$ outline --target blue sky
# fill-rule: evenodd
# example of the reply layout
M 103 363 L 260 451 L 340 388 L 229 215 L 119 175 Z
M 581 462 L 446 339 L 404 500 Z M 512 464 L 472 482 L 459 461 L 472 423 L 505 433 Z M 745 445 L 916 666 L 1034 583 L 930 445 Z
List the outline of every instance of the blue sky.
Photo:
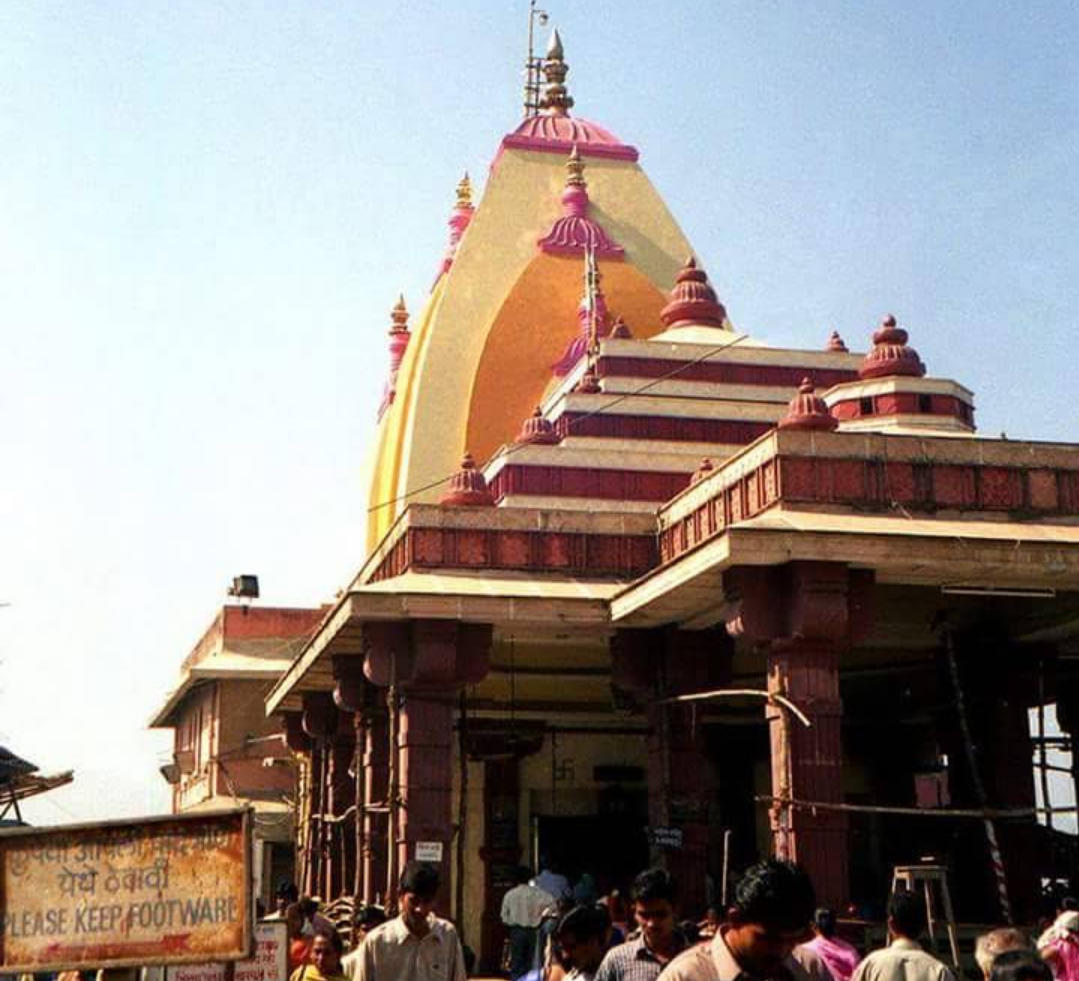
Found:
M 385 370 L 388 312 L 399 291 L 418 309 L 443 250 L 454 185 L 467 168 L 480 186 L 501 135 L 518 121 L 525 0 L 442 2 L 7 0 L 0 7 L 0 405 L 5 453 L 0 493 L 0 601 L 0 711 L 0 741 L 47 768 L 76 767 L 77 785 L 34 806 L 32 816 L 49 821 L 159 810 L 167 801 L 156 767 L 164 742 L 143 727 L 237 572 L 259 573 L 267 602 L 307 604 L 327 599 L 361 563 L 364 496 L 357 477 Z M 641 148 L 641 161 L 695 246 L 737 325 L 772 344 L 820 347 L 834 328 L 859 349 L 883 313 L 895 311 L 933 374 L 955 377 L 978 393 L 978 422 L 985 433 L 1060 440 L 1075 439 L 1073 316 L 1079 305 L 1078 68 L 1079 7 L 1070 2 L 636 2 L 552 0 L 547 6 L 564 39 L 577 111 Z

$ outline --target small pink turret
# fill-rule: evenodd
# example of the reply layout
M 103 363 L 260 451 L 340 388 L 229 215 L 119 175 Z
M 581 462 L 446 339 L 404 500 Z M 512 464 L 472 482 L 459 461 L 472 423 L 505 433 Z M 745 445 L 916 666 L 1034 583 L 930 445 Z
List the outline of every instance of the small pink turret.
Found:
M 472 457 L 467 451 L 462 459 L 459 471 L 451 477 L 449 490 L 439 501 L 440 505 L 457 506 L 493 506 L 495 502 L 482 473 L 476 467 Z
M 620 314 L 616 319 L 608 337 L 616 339 L 632 339 L 632 333 L 628 325 Z
M 824 400 L 816 395 L 812 381 L 807 377 L 802 380 L 798 393 L 791 401 L 786 414 L 778 423 L 778 429 L 791 430 L 832 431 L 838 427 L 838 420 L 833 416 Z
M 567 163 L 567 182 L 561 198 L 564 210 L 563 216 L 556 220 L 549 233 L 538 241 L 538 246 L 541 251 L 552 254 L 580 254 L 591 248 L 598 258 L 613 259 L 622 259 L 625 251 L 611 239 L 600 225 L 587 215 L 590 202 L 584 172 L 584 163 L 575 144 Z
M 469 176 L 466 172 L 457 186 L 456 190 L 457 198 L 455 206 L 448 221 L 450 232 L 448 246 L 439 270 L 439 275 L 446 275 L 452 266 L 459 243 L 472 218 L 475 209 L 472 203 L 472 190 Z
M 515 439 L 515 443 L 523 443 L 545 445 L 553 445 L 560 442 L 560 438 L 551 422 L 542 415 L 541 409 L 537 406 L 532 414 L 523 424 Z
M 712 326 L 722 328 L 726 319 L 726 311 L 709 282 L 704 270 L 698 268 L 694 258 L 690 257 L 676 278 L 676 282 L 670 294 L 670 300 L 660 313 L 661 320 L 667 328 L 692 324 Z
M 848 348 L 838 331 L 833 330 L 826 346 L 827 351 L 835 353 L 848 353 Z
M 898 327 L 894 316 L 889 315 L 884 318 L 880 327 L 872 336 L 874 346 L 866 355 L 859 370 L 859 378 L 864 379 L 898 376 L 924 377 L 926 369 L 917 352 L 907 345 L 908 335 L 904 329 Z
M 388 375 L 378 413 L 379 420 L 395 399 L 398 372 L 411 337 L 408 325 L 409 314 L 402 294 L 391 312 L 392 325 L 388 333 L 390 361 Z

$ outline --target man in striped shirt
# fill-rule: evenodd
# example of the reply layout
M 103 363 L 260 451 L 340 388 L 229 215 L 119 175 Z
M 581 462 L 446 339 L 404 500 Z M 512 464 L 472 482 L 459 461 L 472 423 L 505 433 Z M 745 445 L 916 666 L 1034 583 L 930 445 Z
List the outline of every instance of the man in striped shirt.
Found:
M 687 947 L 686 937 L 676 928 L 676 892 L 674 883 L 666 870 L 652 869 L 637 875 L 631 890 L 632 910 L 638 929 L 627 941 L 608 952 L 596 972 L 595 981 L 655 981 L 668 963 Z

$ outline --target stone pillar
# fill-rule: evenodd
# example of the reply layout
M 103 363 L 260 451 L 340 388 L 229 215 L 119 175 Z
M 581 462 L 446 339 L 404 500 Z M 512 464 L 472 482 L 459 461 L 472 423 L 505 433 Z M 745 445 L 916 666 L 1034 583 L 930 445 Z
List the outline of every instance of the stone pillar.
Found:
M 775 645 L 767 654 L 767 691 L 787 697 L 807 715 L 812 725 L 806 728 L 774 704 L 766 709 L 770 733 L 773 795 L 807 801 L 842 803 L 841 700 L 839 690 L 839 655 L 835 647 L 802 643 Z M 811 871 L 818 896 L 835 905 L 848 897 L 848 821 L 845 813 L 772 807 L 771 817 L 776 855 L 794 860 Z
M 364 714 L 362 761 L 366 810 L 364 818 L 363 893 L 365 903 L 385 902 L 387 893 L 388 815 L 385 809 L 389 794 L 388 782 L 389 734 L 385 705 L 374 706 Z
M 620 631 L 612 642 L 612 683 L 618 691 L 641 702 L 650 725 L 647 746 L 647 767 L 649 794 L 649 823 L 653 829 L 670 829 L 681 836 L 681 847 L 653 845 L 653 861 L 666 867 L 678 885 L 685 911 L 703 911 L 706 904 L 706 873 L 719 871 L 710 861 L 709 847 L 715 815 L 715 768 L 706 753 L 703 729 L 699 718 L 707 703 L 689 704 L 667 703 L 668 697 L 716 689 L 729 680 L 733 644 L 722 630 L 686 631 L 663 629 L 651 631 Z
M 295 847 L 294 856 L 294 878 L 299 888 L 305 888 L 307 880 L 310 850 L 310 824 L 309 819 L 311 804 L 309 787 L 311 767 L 312 741 L 303 729 L 301 712 L 291 711 L 280 714 L 283 727 L 286 746 L 293 755 L 296 763 L 295 809 L 293 814 Z
M 331 743 L 337 731 L 338 713 L 330 694 L 325 692 L 310 692 L 303 695 L 302 725 L 304 732 L 312 739 L 311 768 L 309 780 L 309 794 L 307 874 L 302 886 L 309 895 L 325 895 L 326 885 L 325 876 L 330 845 L 329 830 L 325 818 L 330 809 L 329 790 L 329 770 Z
M 451 850 L 455 822 L 453 797 L 454 725 L 457 694 L 463 686 L 480 682 L 488 670 L 492 634 L 491 627 L 454 621 L 420 620 L 407 623 L 367 625 L 364 671 L 369 681 L 397 692 L 396 716 L 390 719 L 391 731 L 395 730 L 394 760 L 399 801 L 391 844 L 393 868 L 399 873 L 405 862 L 415 858 L 421 841 L 423 854 L 438 854 L 447 896 L 450 888 Z
M 770 811 L 774 853 L 798 862 L 811 874 L 820 902 L 841 909 L 849 894 L 849 827 L 844 813 L 786 805 L 786 801 L 842 803 L 842 755 L 839 675 L 841 655 L 867 632 L 871 621 L 872 573 L 849 569 L 841 563 L 793 562 L 779 567 L 738 567 L 724 574 L 724 593 L 736 604 L 727 626 L 732 635 L 746 638 L 766 654 L 768 692 L 788 698 L 810 719 L 808 728 L 774 702 L 765 708 L 770 728 L 773 806 Z

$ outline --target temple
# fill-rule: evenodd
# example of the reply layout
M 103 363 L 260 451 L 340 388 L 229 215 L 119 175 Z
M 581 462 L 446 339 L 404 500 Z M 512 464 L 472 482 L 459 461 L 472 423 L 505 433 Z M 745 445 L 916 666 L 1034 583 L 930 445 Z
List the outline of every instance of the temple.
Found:
M 496 967 L 503 936 L 497 912 L 516 863 L 550 861 L 608 884 L 657 861 L 679 877 L 687 916 L 718 895 L 725 838 L 732 873 L 763 854 L 790 855 L 810 869 L 822 901 L 880 913 L 894 866 L 933 856 L 950 870 L 958 916 L 968 922 L 1034 918 L 1043 879 L 1075 867 L 1074 839 L 1038 818 L 1033 757 L 1051 737 L 1030 727 L 1031 710 L 1053 702 L 1066 733 L 1079 721 L 1079 454 L 1074 446 L 976 435 L 973 392 L 961 381 L 932 375 L 933 340 L 889 316 L 841 336 L 807 323 L 803 350 L 774 347 L 733 321 L 701 261 L 641 167 L 639 151 L 603 127 L 572 114 L 563 44 L 555 34 L 543 60 L 540 104 L 498 146 L 482 191 L 462 181 L 430 295 L 392 309 L 388 374 L 366 477 L 367 557 L 273 686 L 264 709 L 280 721 L 300 772 L 296 822 L 299 887 L 310 894 L 389 900 L 404 861 L 419 856 L 441 863 L 449 885 L 444 905 L 488 970 Z

